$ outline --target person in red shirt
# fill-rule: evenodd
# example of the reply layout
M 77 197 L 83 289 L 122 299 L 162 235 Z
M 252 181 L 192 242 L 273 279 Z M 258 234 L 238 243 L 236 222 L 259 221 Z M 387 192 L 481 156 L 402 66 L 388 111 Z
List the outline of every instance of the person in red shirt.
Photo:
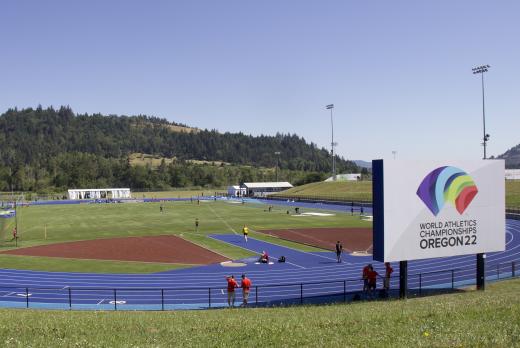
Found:
M 372 265 L 369 265 L 369 269 L 367 273 L 368 286 L 368 290 L 369 294 L 372 294 L 372 291 L 376 289 L 377 285 L 377 279 L 378 273 L 373 269 Z
M 371 264 L 367 264 L 363 269 L 362 274 L 362 278 L 364 283 L 363 284 L 363 291 L 365 294 L 368 290 L 368 273 L 371 266 Z
M 269 261 L 269 257 L 267 252 L 265 251 L 263 251 L 261 256 L 259 260 L 259 262 L 264 263 L 268 263 Z
M 385 276 L 383 285 L 385 292 L 385 293 L 387 296 L 390 288 L 390 281 L 391 275 L 393 272 L 393 268 L 392 268 L 390 263 L 386 261 L 385 266 Z
M 227 281 L 227 287 L 228 303 L 229 307 L 234 307 L 235 299 L 235 290 L 238 286 L 238 285 L 233 275 L 226 277 Z
M 244 275 L 246 274 L 242 274 L 241 286 L 243 294 L 243 301 L 242 306 L 246 306 L 248 303 L 248 299 L 250 291 L 251 286 L 252 284 L 250 280 Z

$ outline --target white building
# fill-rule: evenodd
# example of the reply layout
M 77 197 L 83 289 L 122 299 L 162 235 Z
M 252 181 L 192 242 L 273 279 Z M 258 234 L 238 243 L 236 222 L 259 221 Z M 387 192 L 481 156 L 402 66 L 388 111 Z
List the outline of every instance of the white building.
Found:
M 505 179 L 508 180 L 520 180 L 520 169 L 506 169 L 505 172 Z
M 243 183 L 240 188 L 245 189 L 246 195 L 252 197 L 264 197 L 270 194 L 282 191 L 294 187 L 288 182 L 259 182 L 255 183 Z
M 110 199 L 131 198 L 131 193 L 129 188 L 109 188 L 105 189 L 68 189 L 68 198 L 72 200 L 91 199 Z
M 361 173 L 354 173 L 352 174 L 337 174 L 336 177 L 336 181 L 356 181 L 361 179 Z M 333 181 L 334 181 L 334 178 L 333 177 L 330 177 L 324 181 L 328 182 Z
M 241 188 L 241 187 L 237 185 L 232 185 L 234 186 L 228 186 L 227 193 L 228 191 L 228 196 L 234 197 L 238 197 L 245 196 L 246 192 L 246 188 Z

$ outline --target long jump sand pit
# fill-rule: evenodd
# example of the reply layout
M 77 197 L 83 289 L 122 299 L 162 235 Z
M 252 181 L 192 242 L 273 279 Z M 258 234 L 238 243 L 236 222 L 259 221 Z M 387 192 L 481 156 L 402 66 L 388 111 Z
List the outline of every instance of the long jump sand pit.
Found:
M 337 241 L 341 242 L 345 251 L 350 252 L 372 252 L 372 228 L 313 228 L 311 229 L 293 229 L 271 230 L 263 230 L 258 232 L 260 232 L 280 238 L 313 246 L 329 250 L 335 250 L 335 245 Z
M 101 239 L 61 243 L 23 248 L 15 249 L 3 252 L 5 254 L 32 256 L 38 256 L 83 259 L 91 259 L 125 261 L 153 262 L 166 263 L 197 264 L 208 264 L 227 261 L 228 259 L 207 249 L 201 247 L 176 236 L 166 235 L 168 236 L 157 236 L 135 237 Z

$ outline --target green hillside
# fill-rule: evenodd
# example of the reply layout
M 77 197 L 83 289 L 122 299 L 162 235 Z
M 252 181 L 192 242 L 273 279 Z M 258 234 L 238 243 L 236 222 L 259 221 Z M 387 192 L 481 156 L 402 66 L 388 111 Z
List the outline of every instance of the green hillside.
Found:
M 298 198 L 321 199 L 347 201 L 372 201 L 372 181 L 344 181 L 342 182 L 318 182 L 295 187 L 273 196 L 288 198 Z M 506 196 L 506 206 L 516 207 L 520 207 L 520 180 L 505 180 Z
M 519 144 L 507 150 L 504 154 L 498 156 L 497 158 L 504 159 L 505 161 L 506 168 L 520 168 L 520 144 Z
M 372 201 L 372 181 L 339 181 L 337 182 L 318 182 L 294 187 L 274 195 L 278 197 L 297 198 L 324 199 L 329 200 L 352 201 Z
M 0 116 L 0 191 L 57 191 L 61 189 L 109 186 L 149 189 L 196 186 L 205 187 L 215 187 L 247 181 L 260 180 L 271 181 L 275 179 L 274 167 L 279 163 L 281 179 L 295 181 L 311 173 L 323 174 L 331 170 L 330 152 L 294 134 L 284 134 L 252 136 L 241 133 L 220 133 L 215 130 L 189 128 L 158 117 L 75 114 L 69 107 L 38 109 L 11 109 Z M 357 172 L 357 165 L 340 157 L 335 161 L 339 172 Z M 135 154 L 140 154 L 160 160 L 136 164 Z

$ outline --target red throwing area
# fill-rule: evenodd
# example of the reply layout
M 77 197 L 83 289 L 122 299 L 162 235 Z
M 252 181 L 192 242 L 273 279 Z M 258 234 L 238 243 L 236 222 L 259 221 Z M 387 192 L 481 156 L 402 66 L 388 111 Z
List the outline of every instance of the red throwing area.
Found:
M 169 263 L 192 264 L 206 264 L 227 261 L 228 259 L 211 251 L 196 245 L 179 237 L 167 235 L 169 236 L 158 236 L 115 238 L 61 243 L 23 248 L 10 250 L 2 253 L 17 255 L 54 257 L 83 259 L 91 259 Z
M 368 252 L 372 251 L 372 228 L 313 228 L 311 229 L 294 229 L 272 230 L 264 230 L 260 232 L 284 239 L 334 251 L 336 242 L 339 241 L 341 242 L 345 251 L 350 252 L 359 251 Z

